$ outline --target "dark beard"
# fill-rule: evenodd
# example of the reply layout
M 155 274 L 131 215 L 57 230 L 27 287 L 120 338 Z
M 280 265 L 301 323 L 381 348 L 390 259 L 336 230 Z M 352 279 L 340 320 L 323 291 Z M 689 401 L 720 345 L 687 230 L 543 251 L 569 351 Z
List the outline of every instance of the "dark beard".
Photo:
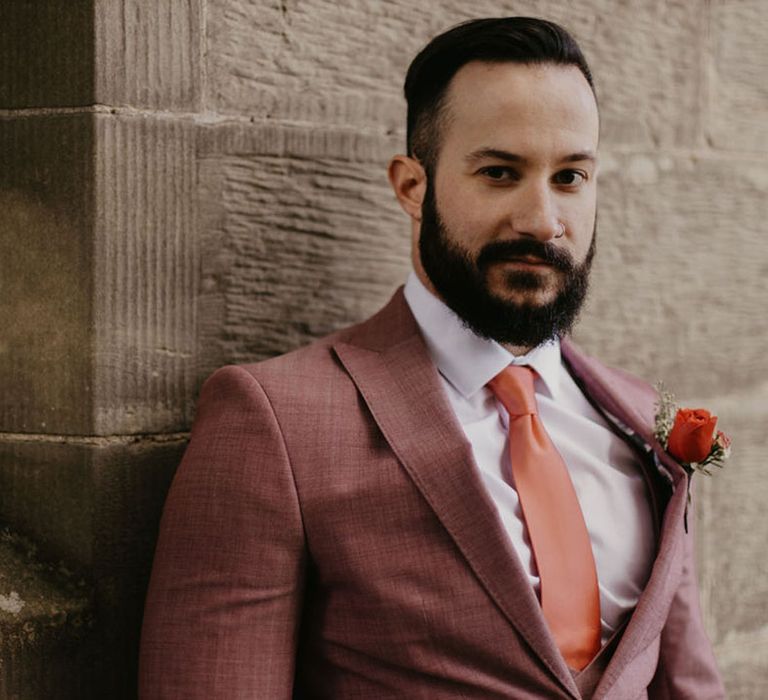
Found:
M 437 292 L 468 328 L 479 336 L 517 347 L 533 348 L 553 338 L 567 335 L 576 321 L 587 294 L 590 269 L 596 246 L 596 226 L 585 261 L 576 265 L 571 255 L 554 244 L 531 239 L 492 242 L 483 247 L 475 262 L 469 253 L 451 240 L 438 212 L 430 177 L 422 208 L 422 216 L 419 249 L 422 266 Z M 488 267 L 493 263 L 522 255 L 533 255 L 550 264 L 561 273 L 558 292 L 553 300 L 545 304 L 521 303 L 498 297 L 490 291 L 487 280 Z M 508 290 L 537 290 L 545 283 L 538 273 L 514 270 L 507 273 L 505 282 Z

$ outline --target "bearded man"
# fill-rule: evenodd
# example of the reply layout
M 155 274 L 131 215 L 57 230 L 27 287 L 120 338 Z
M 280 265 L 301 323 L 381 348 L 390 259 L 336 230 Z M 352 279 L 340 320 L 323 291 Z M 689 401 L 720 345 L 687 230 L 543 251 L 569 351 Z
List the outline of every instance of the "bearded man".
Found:
M 412 62 L 404 85 L 408 108 L 408 154 L 393 157 L 388 170 L 394 193 L 411 222 L 413 273 L 383 309 L 367 321 L 269 362 L 219 369 L 203 387 L 191 441 L 166 503 L 146 608 L 141 660 L 142 698 L 517 698 L 723 698 L 723 688 L 701 623 L 691 535 L 685 526 L 688 475 L 652 438 L 654 391 L 639 380 L 582 355 L 567 338 L 586 294 L 595 243 L 599 115 L 589 67 L 571 35 L 553 23 L 526 17 L 469 21 L 433 39 Z

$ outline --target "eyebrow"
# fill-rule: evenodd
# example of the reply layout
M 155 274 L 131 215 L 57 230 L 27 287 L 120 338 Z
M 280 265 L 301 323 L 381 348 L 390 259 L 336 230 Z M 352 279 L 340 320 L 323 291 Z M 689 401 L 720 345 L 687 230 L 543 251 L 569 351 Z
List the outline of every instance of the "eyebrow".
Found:
M 495 159 L 513 163 L 517 163 L 525 165 L 529 162 L 524 156 L 500 149 L 492 148 L 482 148 L 468 154 L 464 160 L 471 164 L 486 159 Z M 585 161 L 596 162 L 596 156 L 590 151 L 583 151 L 570 154 L 560 159 L 558 162 L 563 163 L 569 163 Z

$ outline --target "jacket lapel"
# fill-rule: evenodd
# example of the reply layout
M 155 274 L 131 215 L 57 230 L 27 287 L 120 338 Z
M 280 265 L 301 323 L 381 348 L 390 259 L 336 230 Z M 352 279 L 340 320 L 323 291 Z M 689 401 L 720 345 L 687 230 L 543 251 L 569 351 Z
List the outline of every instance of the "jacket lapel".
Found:
M 683 519 L 687 502 L 687 476 L 681 466 L 664 451 L 652 435 L 654 394 L 649 391 L 647 385 L 621 372 L 609 370 L 599 363 L 584 356 L 570 342 L 563 342 L 563 355 L 573 375 L 592 399 L 620 421 L 622 429 L 630 431 L 654 452 L 656 463 L 661 465 L 672 480 L 673 492 L 663 516 L 656 557 L 649 580 L 630 619 L 622 638 L 595 692 L 594 699 L 604 698 L 628 664 L 639 654 L 661 633 L 676 591 L 680 582 L 684 543 Z
M 538 601 L 503 529 L 495 508 L 482 483 L 469 445 L 444 393 L 439 376 L 402 294 L 399 289 L 388 306 L 358 329 L 354 335 L 334 345 L 334 351 L 356 385 L 380 430 L 419 491 L 432 509 L 491 598 L 549 670 L 574 697 L 578 697 L 577 688 L 547 629 Z

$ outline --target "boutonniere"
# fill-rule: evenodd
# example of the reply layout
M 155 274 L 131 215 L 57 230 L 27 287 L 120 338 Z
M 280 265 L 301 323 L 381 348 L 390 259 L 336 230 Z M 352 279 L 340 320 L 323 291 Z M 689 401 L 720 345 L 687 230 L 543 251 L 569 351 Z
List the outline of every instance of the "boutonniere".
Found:
M 679 408 L 673 394 L 668 392 L 660 382 L 657 386 L 659 396 L 656 407 L 654 435 L 666 452 L 679 462 L 690 475 L 697 471 L 709 476 L 713 473 L 708 467 L 722 468 L 730 455 L 731 441 L 730 437 L 716 428 L 718 418 L 705 409 Z

